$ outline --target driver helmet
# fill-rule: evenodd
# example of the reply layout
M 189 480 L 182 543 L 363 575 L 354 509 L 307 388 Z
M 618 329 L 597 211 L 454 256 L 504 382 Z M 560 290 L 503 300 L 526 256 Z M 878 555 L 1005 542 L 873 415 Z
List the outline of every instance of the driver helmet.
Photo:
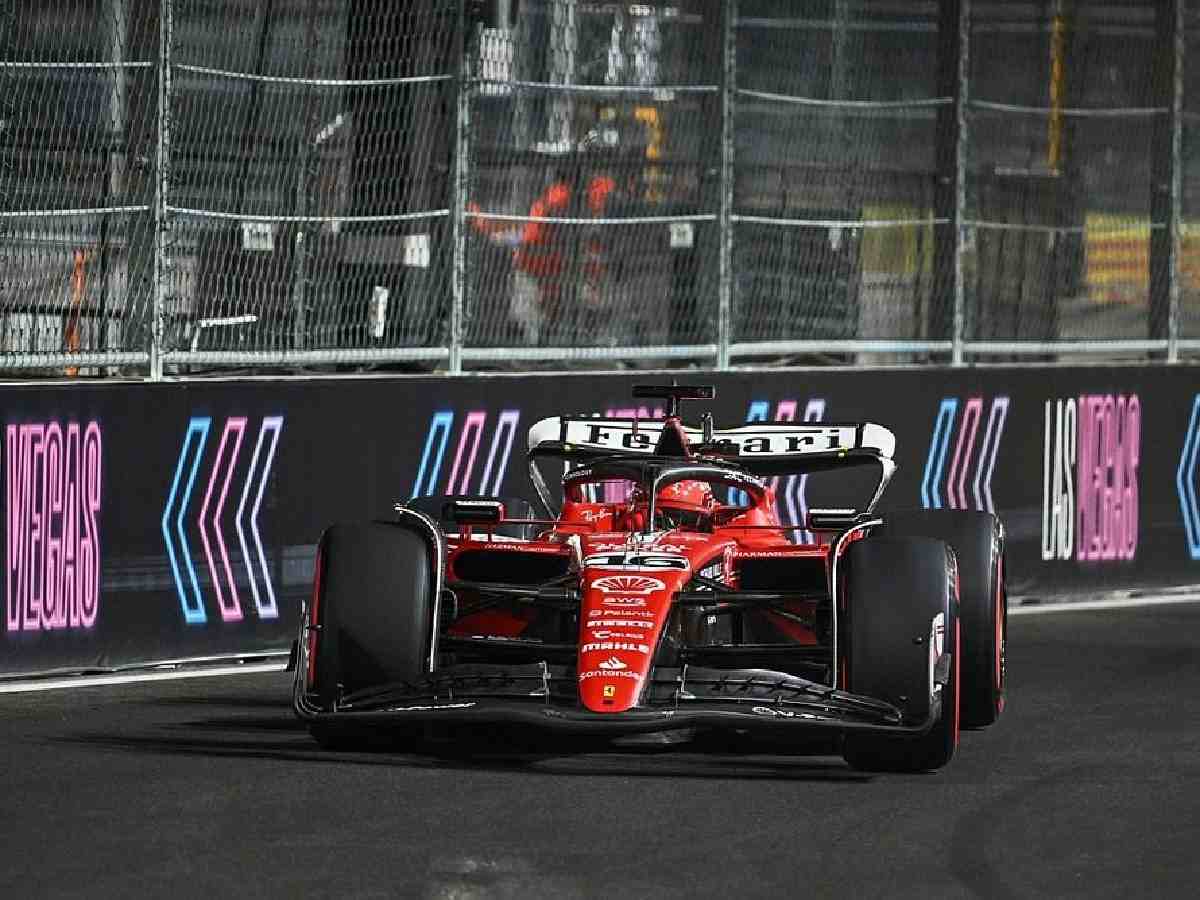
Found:
M 685 480 L 670 484 L 660 490 L 657 500 L 658 506 L 702 512 L 711 512 L 715 502 L 711 488 L 706 482 L 693 480 Z

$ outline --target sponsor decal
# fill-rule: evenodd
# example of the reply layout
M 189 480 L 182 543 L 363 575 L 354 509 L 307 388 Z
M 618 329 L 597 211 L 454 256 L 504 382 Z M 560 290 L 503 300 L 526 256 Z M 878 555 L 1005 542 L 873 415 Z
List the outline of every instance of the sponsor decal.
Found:
M 687 570 L 689 563 L 685 557 L 674 555 L 651 553 L 621 552 L 612 552 L 589 555 L 584 561 L 585 567 L 623 570 L 642 571 L 675 570 Z
M 619 616 L 626 619 L 630 617 L 639 617 L 652 619 L 656 617 L 656 613 L 652 611 L 643 609 L 631 609 L 609 610 L 600 609 L 589 611 L 589 618 L 596 618 L 608 616 Z M 642 622 L 628 622 L 622 621 L 622 625 L 637 627 L 652 627 L 652 625 Z M 598 624 L 604 625 L 616 625 L 615 621 L 606 621 Z M 589 626 L 597 624 L 588 622 Z
M 615 697 L 616 690 L 615 685 L 606 684 L 602 688 L 602 696 L 605 698 L 611 698 Z
M 980 441 L 980 426 L 984 416 L 985 400 L 979 396 L 967 398 L 964 403 L 958 398 L 942 398 L 936 419 L 921 483 L 921 499 L 924 509 L 972 509 L 980 511 L 994 512 L 991 484 L 1000 444 L 1002 440 L 1010 403 L 1010 397 L 1000 395 L 991 400 Z
M 640 595 L 645 596 L 657 591 L 665 590 L 665 583 L 658 579 L 644 576 L 630 575 L 603 576 L 591 582 L 591 587 L 607 594 L 614 593 Z
M 944 613 L 939 613 L 932 619 L 929 646 L 929 688 L 931 695 L 935 692 L 941 690 L 941 685 L 935 684 L 935 671 L 937 662 L 944 650 L 945 640 L 945 618 Z
M 683 554 L 687 552 L 688 548 L 682 545 L 666 544 L 661 544 L 655 543 L 652 548 L 655 552 L 669 554 Z
M 619 597 L 607 596 L 601 601 L 605 605 L 623 607 L 632 606 L 645 607 L 646 603 L 645 599 L 641 597 Z M 624 614 L 624 608 L 620 611 Z
M 521 416 L 520 409 L 506 409 L 497 414 L 481 478 L 473 480 L 475 468 L 489 423 L 489 413 L 485 410 L 472 410 L 462 417 L 448 478 L 445 483 L 441 483 L 441 472 L 451 436 L 455 429 L 456 413 L 452 410 L 441 410 L 432 414 L 417 475 L 410 493 L 411 497 L 428 496 L 437 493 L 497 496 L 501 490 Z
M 787 428 L 755 430 L 751 428 L 717 432 L 718 438 L 733 442 L 742 456 L 782 455 L 851 449 L 856 445 L 856 428 L 852 426 L 830 426 L 810 425 Z M 593 447 L 651 453 L 661 431 L 661 426 L 648 424 L 635 432 L 629 424 L 607 424 L 601 420 L 587 422 L 576 420 L 566 422 L 568 442 Z M 684 428 L 690 440 L 699 440 L 700 434 L 696 428 Z
M 214 457 L 208 460 L 208 472 L 196 522 L 213 593 L 223 621 L 234 622 L 243 620 L 243 606 L 231 557 L 228 525 L 221 524 L 240 460 L 248 419 L 242 416 L 226 418 Z M 188 423 L 161 521 L 161 528 L 176 589 L 186 624 L 204 624 L 207 620 L 207 613 L 186 525 L 213 422 L 210 417 L 193 417 Z M 260 511 L 284 422 L 282 415 L 262 419 L 247 467 L 243 470 L 232 522 L 256 613 L 262 619 L 278 618 L 278 606 L 259 526 Z
M 604 619 L 597 621 L 591 621 L 587 623 L 588 627 L 594 628 L 598 627 L 607 628 L 630 628 L 653 629 L 654 623 L 650 621 L 621 619 Z M 612 614 L 602 611 L 594 611 L 594 614 L 601 614 L 599 615 Z M 646 616 L 652 616 L 653 613 L 646 612 Z M 620 615 L 627 615 L 623 610 Z M 636 614 L 632 612 L 630 614 Z
M 731 553 L 731 548 L 726 548 L 726 552 L 720 557 L 713 560 L 706 566 L 700 570 L 699 575 L 704 578 L 724 582 L 726 568 L 725 557 Z
M 1044 443 L 1042 525 L 1042 560 L 1070 560 L 1094 562 L 1135 559 L 1137 549 L 1139 522 L 1140 402 L 1138 395 L 1117 395 L 1107 394 L 1046 400 L 1044 411 Z
M 614 656 L 599 663 L 599 668 L 607 670 L 623 670 L 628 668 L 627 664 L 626 664 L 618 658 Z
M 762 716 L 792 719 L 796 718 L 807 719 L 816 719 L 818 716 L 811 714 L 780 708 L 776 708 L 764 706 L 755 706 L 750 710 L 756 714 Z
M 596 670 L 590 670 L 579 673 L 578 678 L 580 682 L 598 677 L 608 678 L 606 679 L 620 678 L 629 679 L 637 681 L 641 681 L 641 674 L 627 670 L 608 670 L 598 669 Z
M 636 652 L 644 655 L 651 653 L 648 644 L 614 641 L 588 642 L 580 647 L 580 653 L 608 651 Z
M 93 628 L 99 611 L 101 560 L 100 530 L 103 476 L 103 444 L 101 427 L 97 422 L 54 421 L 7 425 L 5 441 L 6 509 L 6 583 L 5 628 L 7 632 Z
M 596 630 L 591 632 L 591 639 L 599 641 L 621 639 L 633 640 L 635 641 L 643 639 L 646 635 L 634 632 L 625 632 L 606 630 Z
M 498 541 L 494 542 L 482 541 L 477 544 L 472 543 L 471 549 L 506 551 L 525 553 L 564 554 L 564 548 L 560 546 L 554 546 L 540 545 L 519 540 L 514 538 L 506 541 Z

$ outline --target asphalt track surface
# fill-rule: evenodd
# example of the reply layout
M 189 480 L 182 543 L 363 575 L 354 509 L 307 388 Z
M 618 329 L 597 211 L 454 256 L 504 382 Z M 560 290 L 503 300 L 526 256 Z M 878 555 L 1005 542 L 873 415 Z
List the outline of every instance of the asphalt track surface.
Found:
M 460 898 L 889 897 L 1197 897 L 1200 888 L 1200 604 L 1141 609 L 1063 612 L 1010 619 L 1011 704 L 998 726 L 969 734 L 948 769 L 924 776 L 862 776 L 832 757 L 698 752 L 690 747 L 548 756 L 496 752 L 470 760 L 398 752 L 328 753 L 318 750 L 288 711 L 288 677 L 281 673 L 0 696 L 0 897 L 161 897 L 334 896 Z

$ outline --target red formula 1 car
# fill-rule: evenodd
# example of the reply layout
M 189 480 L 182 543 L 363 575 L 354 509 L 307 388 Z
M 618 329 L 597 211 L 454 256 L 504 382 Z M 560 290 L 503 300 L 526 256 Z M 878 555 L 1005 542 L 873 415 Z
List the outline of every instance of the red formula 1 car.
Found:
M 667 399 L 667 417 L 658 421 L 564 417 L 541 420 L 529 432 L 530 475 L 552 518 L 537 519 L 527 502 L 475 497 L 430 497 L 398 505 L 395 520 L 331 526 L 321 539 L 312 601 L 304 612 L 297 647 L 294 707 L 320 742 L 339 745 L 368 733 L 511 724 L 597 736 L 737 730 L 808 742 L 814 734 L 833 735 L 850 765 L 863 770 L 917 771 L 941 768 L 954 754 L 961 726 L 986 727 L 1004 707 L 1006 606 L 1003 532 L 994 515 L 963 511 L 914 511 L 880 517 L 872 512 L 894 470 L 892 432 L 875 424 L 756 424 L 716 431 L 708 414 L 697 429 L 682 425 L 679 400 L 712 398 L 712 387 L 637 387 L 635 396 Z M 810 509 L 805 522 L 811 541 L 798 544 L 777 516 L 772 477 L 871 466 L 879 480 L 865 509 Z M 560 497 L 542 475 L 546 460 L 565 465 Z

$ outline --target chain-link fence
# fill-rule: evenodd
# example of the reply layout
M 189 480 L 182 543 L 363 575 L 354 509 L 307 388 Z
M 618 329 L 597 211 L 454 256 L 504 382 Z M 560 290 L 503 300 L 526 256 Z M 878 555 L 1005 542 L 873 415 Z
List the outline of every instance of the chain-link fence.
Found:
M 1042 358 L 1080 352 L 1174 358 L 1200 349 L 1200 224 L 1194 210 L 1200 164 L 1199 0 L 1094 0 L 874 2 L 863 0 L 657 0 L 638 4 L 557 0 L 4 0 L 0 5 L 0 367 L 56 372 L 189 371 L 202 367 L 357 365 L 469 368 L 622 361 L 639 365 L 779 360 Z

